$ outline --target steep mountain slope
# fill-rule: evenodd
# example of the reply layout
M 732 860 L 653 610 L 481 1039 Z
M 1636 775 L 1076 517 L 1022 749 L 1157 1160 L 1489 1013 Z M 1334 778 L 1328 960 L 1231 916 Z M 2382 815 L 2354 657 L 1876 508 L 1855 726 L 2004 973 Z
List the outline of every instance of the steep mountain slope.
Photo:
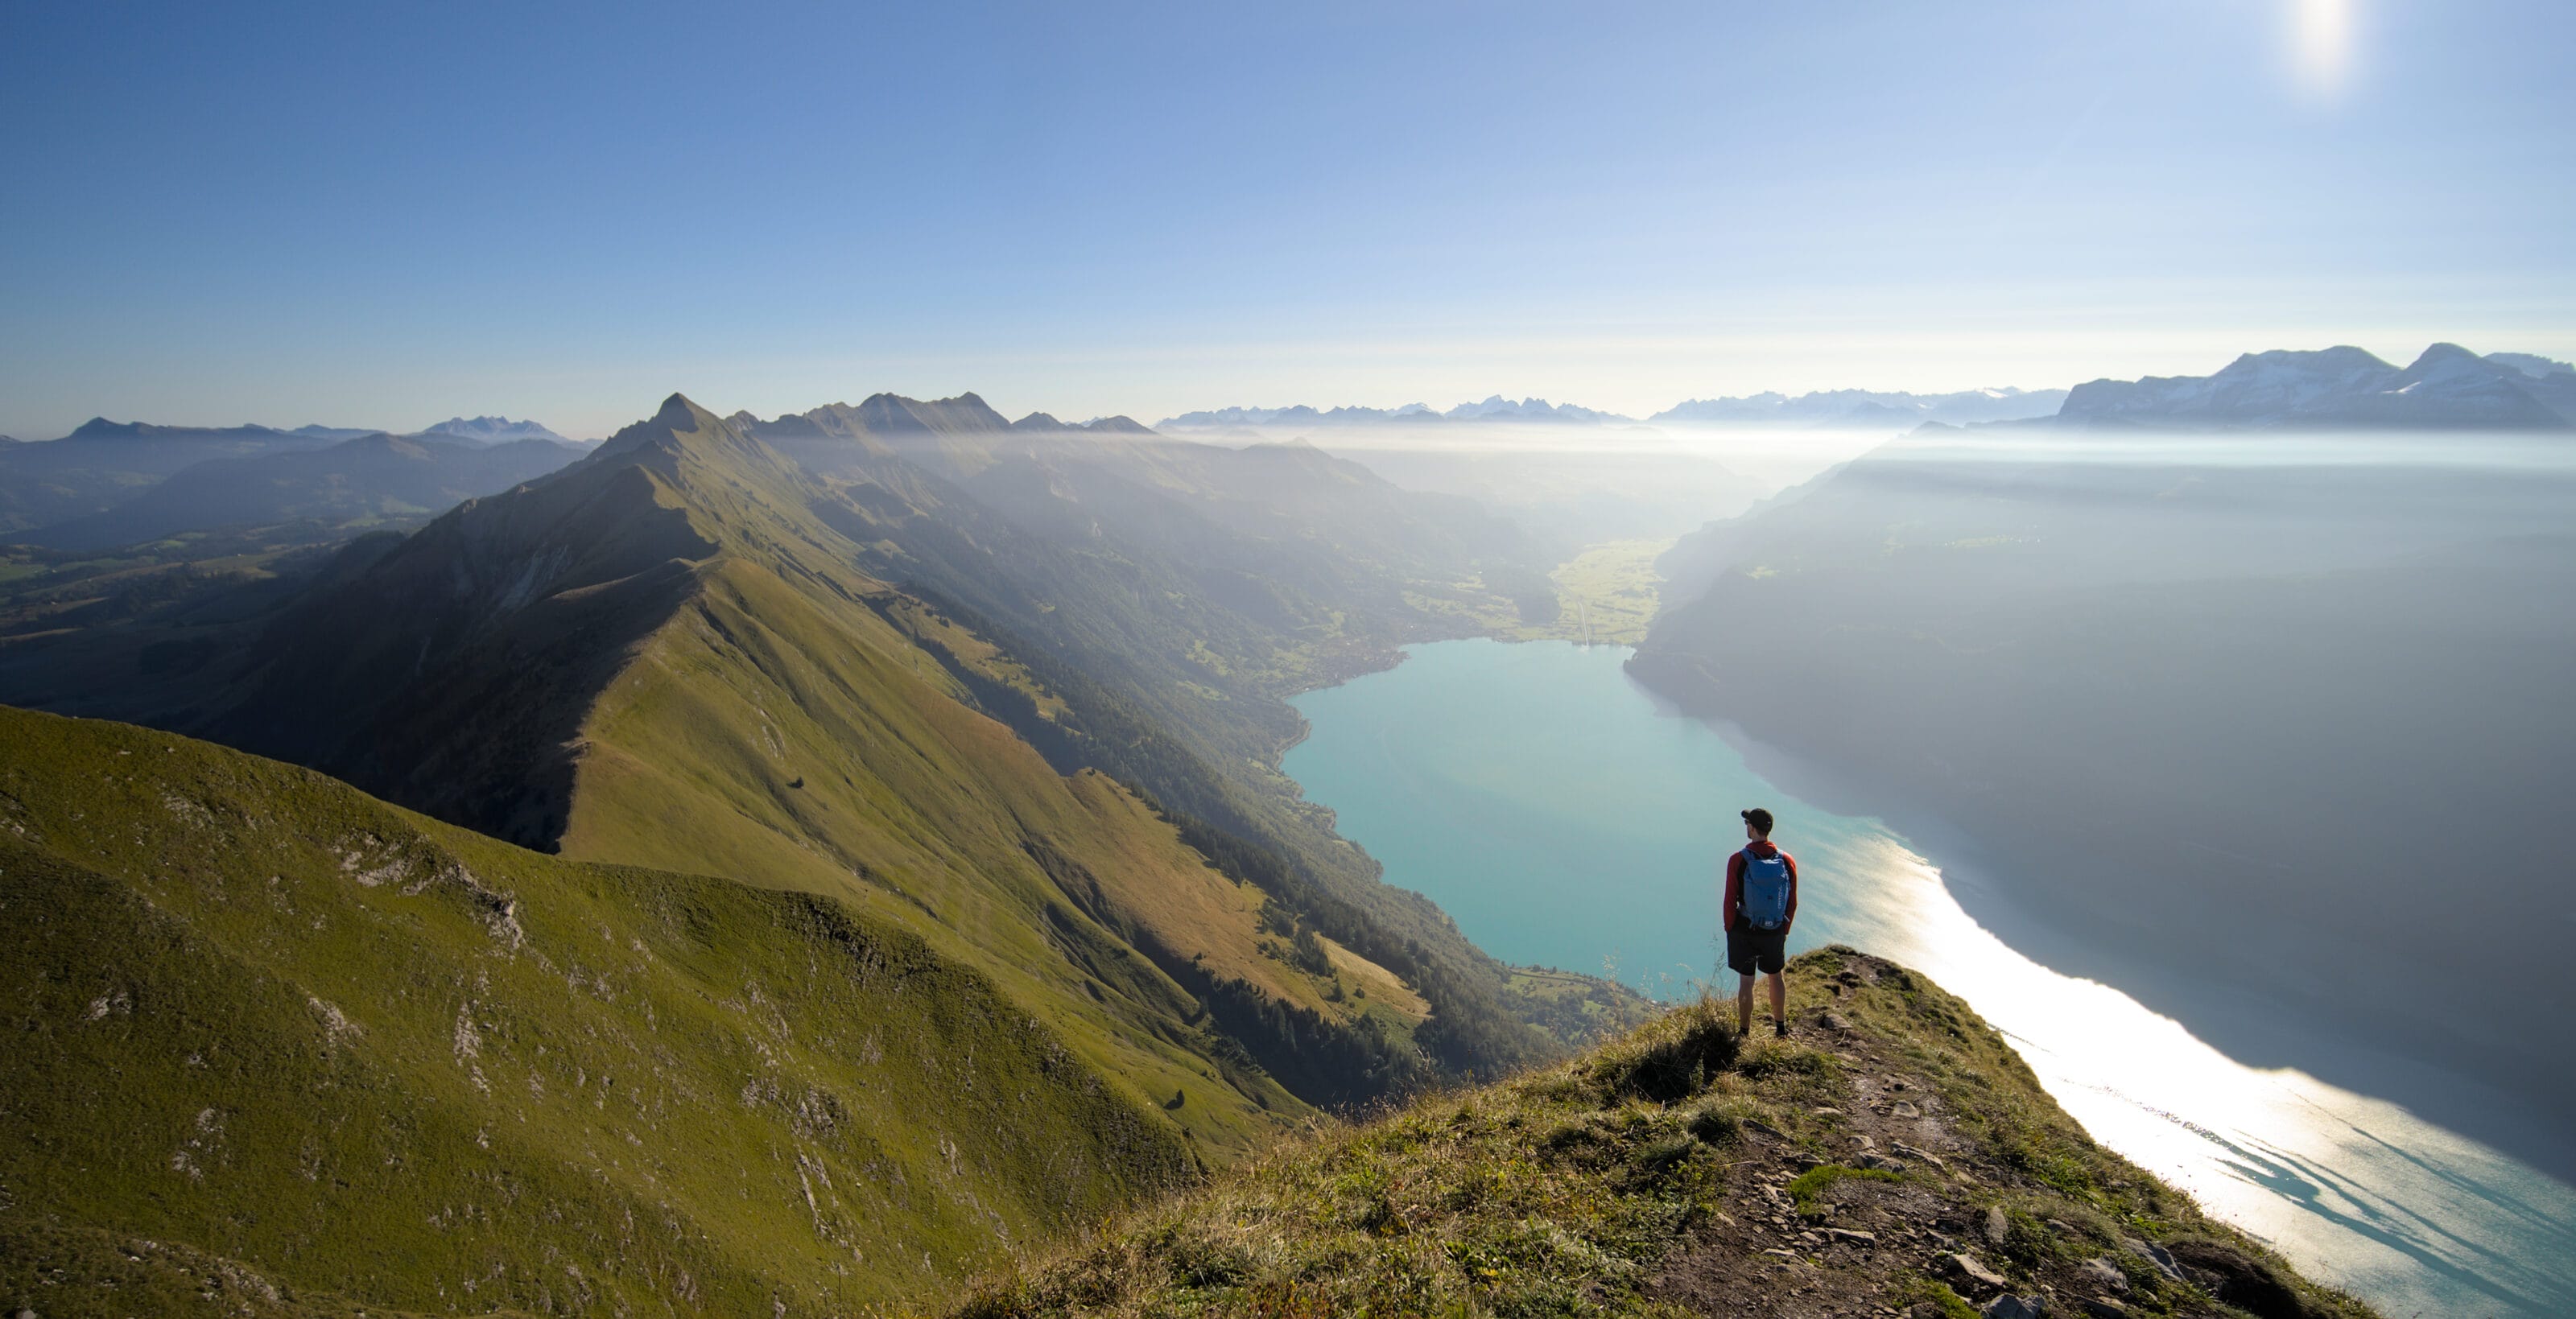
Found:
M 1180 1127 L 1095 1071 L 1012 996 L 887 923 L 826 898 L 542 856 L 387 806 L 314 773 L 157 732 L 0 708 L 0 920 L 13 953 L 0 968 L 0 1007 L 14 1043 L 0 1114 L 0 1303 L 50 1314 L 129 1313 L 158 1289 L 226 1313 L 367 1309 L 826 1314 L 939 1287 L 957 1272 L 1199 1174 Z M 129 1274 L 109 1308 L 66 1284 Z
M 1307 448 L 1248 453 L 1085 432 L 1070 438 L 933 430 L 927 421 L 978 415 L 971 399 L 924 406 L 886 397 L 809 422 L 801 462 L 678 399 L 558 475 L 458 509 L 402 543 L 359 542 L 284 605 L 252 605 L 206 627 L 165 627 L 140 656 L 72 633 L 22 663 L 0 654 L 0 683 L 64 709 L 154 720 L 337 773 L 403 804 L 527 844 L 840 893 L 914 926 L 1064 1027 L 1098 1064 L 1165 1103 L 1214 1151 L 1241 1148 L 1309 1103 L 1340 1104 L 1402 1089 L 1438 1069 L 1492 1071 L 1561 1047 L 1530 1020 L 1576 1023 L 1627 1009 L 1606 987 L 1582 1004 L 1516 981 L 1419 897 L 1394 891 L 1274 770 L 1297 725 L 1282 693 L 1389 660 L 1398 641 L 1470 630 L 1507 605 L 1478 580 L 1480 546 L 1522 547 L 1463 501 L 1416 500 Z M 859 423 L 863 411 L 898 434 L 919 462 Z M 966 473 L 991 502 L 923 463 Z
M 582 449 L 556 440 L 528 439 L 490 445 L 374 434 L 315 450 L 292 450 L 253 457 L 213 459 L 184 468 L 135 497 L 102 512 L 38 528 L 19 537 L 28 543 L 72 551 L 93 550 L 157 539 L 190 530 L 305 523 L 299 539 L 341 539 L 376 526 L 422 521 L 466 499 L 499 492 L 557 469 L 581 456 Z
M 1846 948 L 1828 948 L 1793 963 L 1794 1039 L 1740 1042 L 1717 1004 L 1692 1004 L 1576 1061 L 1484 1090 L 1429 1099 L 1357 1131 L 1334 1131 L 983 1283 L 949 1313 L 961 1319 L 1067 1315 L 1583 1314 L 1824 1316 L 1903 1313 L 1914 1319 L 2024 1315 L 2251 1315 L 2273 1319 L 2369 1316 L 2364 1304 L 2306 1281 L 2264 1247 L 2205 1217 L 2188 1197 L 2098 1146 L 2055 1104 L 2001 1036 L 1958 1000 L 1911 971 Z
M 2060 424 L 2127 423 L 2208 428 L 2273 426 L 2554 430 L 2576 426 L 2576 377 L 2533 376 L 2514 364 L 2480 357 L 2454 344 L 2433 344 L 2406 368 L 2396 367 L 2359 348 L 2344 346 L 2309 352 L 2278 350 L 2244 356 L 2208 377 L 2150 377 L 2135 381 L 2097 380 L 2075 387 L 2057 416 Z
M 942 951 L 986 972 L 1102 1069 L 1157 1100 L 1182 1093 L 1177 1119 L 1215 1150 L 1243 1149 L 1306 1104 L 1350 1102 L 1408 1083 L 1418 1069 L 1402 999 L 1349 997 L 1329 955 L 1294 914 L 1215 869 L 1130 792 L 1093 773 L 1065 777 L 1009 729 L 975 710 L 976 688 L 1019 691 L 1032 708 L 1056 700 L 994 644 L 856 567 L 866 554 L 816 512 L 836 498 L 777 452 L 677 397 L 574 468 L 501 497 L 469 503 L 339 584 L 298 603 L 256 647 L 251 696 L 211 726 L 228 741 L 324 768 L 406 804 L 515 840 L 587 858 L 654 863 L 835 895 L 915 929 Z
M 1379 883 L 1377 865 L 1331 832 L 1329 816 L 1306 807 L 1274 766 L 1301 729 L 1284 695 L 1392 662 L 1402 641 L 1475 634 L 1555 602 L 1544 577 L 1531 569 L 1548 551 L 1465 500 L 1401 492 L 1361 468 L 1300 444 L 1243 449 L 1093 435 L 1062 439 L 961 431 L 941 440 L 953 479 L 895 456 L 873 435 L 815 441 L 793 452 L 847 497 L 825 511 L 880 579 L 899 582 L 1001 641 L 1066 707 L 1051 718 L 1003 692 L 978 697 L 1066 771 L 1094 767 L 1141 786 L 1183 817 L 1196 843 L 1306 920 L 1422 989 L 1435 1014 L 1416 1037 L 1453 1070 L 1490 1070 L 1544 1056 L 1554 1045 L 1523 1022 L 1555 1010 L 1518 1002 L 1511 973 L 1472 947 L 1434 905 Z
M 1358 653 L 1372 666 L 1393 658 L 1389 638 L 1461 632 L 1546 605 L 1544 573 L 1558 550 L 1460 498 L 1401 491 L 1363 468 L 1300 443 L 1230 448 L 1167 439 L 1138 428 L 1007 426 L 972 394 L 928 403 L 885 395 L 764 423 L 740 414 L 732 422 L 851 495 L 864 522 L 852 538 L 884 552 L 884 569 L 899 579 L 948 558 L 951 576 L 1007 584 L 1023 599 L 1093 602 L 1084 588 L 1057 576 L 1040 592 L 1031 574 L 1049 571 L 1035 559 L 1066 554 L 1111 563 L 1123 596 L 1147 593 L 1146 578 L 1178 576 L 1179 596 L 1146 605 L 1149 610 L 1185 613 L 1204 644 L 1162 635 L 1133 639 L 1190 659 L 1196 679 L 1230 685 L 1248 669 L 1265 674 L 1264 699 L 1334 676 Z M 954 535 L 943 541 L 885 533 L 932 524 Z M 1043 621 L 1003 611 L 1006 622 Z

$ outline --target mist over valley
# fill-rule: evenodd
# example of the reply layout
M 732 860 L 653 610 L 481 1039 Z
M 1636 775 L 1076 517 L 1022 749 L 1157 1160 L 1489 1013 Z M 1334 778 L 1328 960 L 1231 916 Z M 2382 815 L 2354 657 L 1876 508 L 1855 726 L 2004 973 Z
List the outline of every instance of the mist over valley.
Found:
M 2528 0 L 1522 8 L 1394 6 L 428 6 L 236 13 L 138 0 L 0 8 L 0 1318 L 704 1316 L 1133 1319 L 1372 1315 L 1667 1319 L 2542 1319 L 2576 1312 L 2576 990 L 2562 970 L 2576 906 L 2556 827 L 2576 766 L 2576 255 L 2569 9 Z

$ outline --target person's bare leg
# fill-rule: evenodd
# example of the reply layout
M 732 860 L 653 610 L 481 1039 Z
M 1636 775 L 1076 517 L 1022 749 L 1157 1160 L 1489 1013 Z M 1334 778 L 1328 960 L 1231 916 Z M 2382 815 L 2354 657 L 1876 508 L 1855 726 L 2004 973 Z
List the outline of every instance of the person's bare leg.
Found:
M 1739 1009 L 1739 1035 L 1749 1035 L 1753 1009 L 1754 974 L 1741 974 L 1737 1005 Z
M 1768 974 L 1768 986 L 1771 1009 L 1775 1025 L 1785 1025 L 1785 982 L 1783 974 L 1779 972 L 1773 972 Z M 1749 1001 L 1750 980 L 1748 976 L 1746 987 Z

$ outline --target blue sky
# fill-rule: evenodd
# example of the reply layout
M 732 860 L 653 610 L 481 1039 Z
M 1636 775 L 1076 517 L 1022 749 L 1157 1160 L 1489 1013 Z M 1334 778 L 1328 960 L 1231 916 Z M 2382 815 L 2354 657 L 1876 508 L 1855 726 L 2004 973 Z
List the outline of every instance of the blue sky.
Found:
M 593 435 L 645 413 L 667 391 L 766 414 L 889 389 L 922 396 L 974 389 L 1007 411 L 1161 414 L 1228 403 L 1451 402 L 1500 390 L 1646 413 L 1686 396 L 1846 385 L 1931 389 L 2213 369 L 2241 350 L 2351 342 L 2402 358 L 2435 338 L 2576 356 L 2574 5 L 2483 0 L 2116 0 L 2007 4 L 769 5 L 201 5 L 0 0 L 0 433 L 45 439 L 86 418 L 417 426 L 454 413 L 507 412 Z

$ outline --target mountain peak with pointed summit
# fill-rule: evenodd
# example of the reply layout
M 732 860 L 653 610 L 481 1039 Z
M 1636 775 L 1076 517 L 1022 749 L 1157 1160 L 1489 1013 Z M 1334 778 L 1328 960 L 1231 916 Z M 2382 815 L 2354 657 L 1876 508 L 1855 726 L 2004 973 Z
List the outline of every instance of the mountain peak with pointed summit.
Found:
M 928 432 L 945 434 L 1006 432 L 1011 428 L 1009 421 L 972 392 L 938 400 L 917 400 L 883 391 L 864 400 L 856 409 L 861 420 L 872 433 Z
M 677 480 L 684 465 L 711 460 L 742 462 L 764 469 L 779 469 L 786 460 L 741 428 L 675 391 L 664 400 L 652 417 L 626 426 L 602 443 L 584 465 L 610 466 L 641 461 Z

